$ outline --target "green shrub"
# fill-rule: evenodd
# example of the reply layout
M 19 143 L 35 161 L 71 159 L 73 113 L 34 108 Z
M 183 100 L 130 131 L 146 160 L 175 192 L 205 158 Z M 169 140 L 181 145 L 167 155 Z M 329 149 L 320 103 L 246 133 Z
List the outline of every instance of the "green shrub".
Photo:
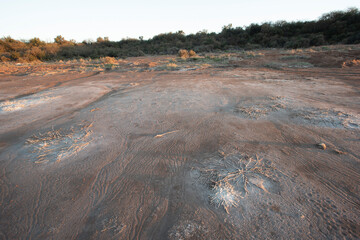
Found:
M 112 42 L 106 37 L 99 37 L 95 43 L 90 40 L 86 40 L 81 43 L 77 43 L 73 40 L 68 41 L 60 35 L 54 38 L 54 43 L 46 43 L 37 38 L 33 38 L 28 41 L 19 41 L 9 37 L 0 38 L 0 55 L 8 59 L 15 61 L 24 58 L 30 60 L 52 60 L 61 59 L 84 58 L 119 57 L 142 56 L 146 54 L 176 54 L 185 49 L 192 49 L 198 53 L 241 50 L 248 50 L 264 48 L 289 48 L 293 49 L 342 43 L 349 44 L 360 43 L 360 13 L 358 9 L 353 8 L 346 11 L 339 11 L 328 13 L 316 21 L 294 22 L 279 21 L 274 23 L 252 24 L 246 27 L 234 27 L 230 24 L 224 27 L 220 33 L 210 33 L 204 30 L 194 34 L 185 35 L 183 31 L 179 31 L 175 33 L 165 33 L 157 35 L 148 40 L 141 39 L 126 39 L 116 42 Z M 186 58 L 195 54 L 191 51 L 180 55 Z

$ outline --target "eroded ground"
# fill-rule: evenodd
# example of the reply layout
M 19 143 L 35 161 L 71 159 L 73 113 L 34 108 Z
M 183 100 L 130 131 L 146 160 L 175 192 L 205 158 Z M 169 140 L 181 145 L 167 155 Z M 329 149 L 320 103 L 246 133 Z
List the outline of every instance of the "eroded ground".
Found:
M 310 49 L 282 52 L 273 50 L 210 55 L 184 60 L 172 56 L 124 59 L 105 67 L 87 68 L 80 63 L 53 63 L 62 70 L 47 64 L 29 67 L 8 65 L 9 70 L 0 77 L 0 239 L 7 239 L 360 239 L 360 71 L 355 57 L 359 50 L 358 46 L 345 47 L 334 49 Z M 45 73 L 42 65 L 54 70 L 50 75 Z M 318 142 L 327 144 L 325 150 L 318 147 Z

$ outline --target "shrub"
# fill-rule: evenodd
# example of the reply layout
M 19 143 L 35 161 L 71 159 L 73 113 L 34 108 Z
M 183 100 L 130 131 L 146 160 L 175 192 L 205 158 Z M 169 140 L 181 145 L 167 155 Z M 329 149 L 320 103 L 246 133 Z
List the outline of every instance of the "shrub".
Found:
M 192 50 L 189 51 L 189 56 L 192 57 L 196 56 L 196 52 Z
M 11 61 L 11 59 L 6 57 L 7 56 L 1 56 L 0 60 L 2 61 L 0 62 L 7 62 Z
M 102 37 L 98 37 L 96 41 L 98 43 L 104 42 L 104 39 Z
M 360 59 L 355 59 L 351 60 L 343 62 L 342 66 L 343 68 L 345 67 L 360 66 Z
M 55 39 L 54 37 L 54 42 L 61 45 L 61 44 L 65 43 L 65 41 L 64 37 L 63 37 L 60 35 L 58 35 Z
M 220 33 L 210 33 L 205 30 L 194 34 L 185 35 L 182 31 L 171 33 L 160 34 L 148 40 L 141 39 L 126 39 L 116 42 L 112 42 L 106 37 L 99 37 L 96 43 L 92 41 L 87 40 L 82 43 L 77 43 L 73 40 L 67 41 L 60 35 L 55 38 L 53 43 L 46 43 L 37 38 L 33 38 L 28 41 L 19 41 L 8 37 L 0 38 L 0 57 L 3 56 L 14 61 L 20 58 L 33 59 L 30 55 L 34 56 L 36 60 L 56 60 L 68 58 L 72 58 L 89 57 L 93 58 L 110 57 L 122 57 L 139 56 L 147 54 L 177 54 L 184 59 L 197 55 L 194 51 L 198 52 L 212 52 L 228 50 L 244 50 L 260 49 L 266 47 L 305 48 L 310 46 L 314 46 L 343 43 L 352 44 L 360 43 L 360 12 L 356 9 L 350 9 L 347 11 L 339 11 L 327 14 L 316 21 L 299 22 L 287 22 L 283 21 L 274 23 L 252 24 L 247 27 L 234 27 L 230 24 L 224 27 Z M 194 49 L 189 51 L 184 49 Z
M 169 63 L 168 65 L 167 63 L 167 67 L 169 67 L 173 68 L 177 67 L 177 64 L 173 63 Z
M 189 52 L 188 51 L 184 49 L 181 49 L 178 51 L 179 57 L 184 58 L 189 58 Z
M 39 60 L 43 60 L 44 59 L 46 55 L 45 51 L 42 50 L 38 47 L 33 47 L 32 49 L 31 47 L 30 54 L 34 56 Z
M 100 58 L 101 62 L 105 64 L 115 64 L 119 63 L 117 61 L 114 57 L 102 57 L 104 58 Z
M 46 43 L 42 41 L 38 38 L 35 37 L 35 38 L 30 39 L 29 42 L 30 46 L 34 46 L 38 47 L 40 46 L 44 46 Z
M 11 58 L 11 59 L 15 61 L 19 59 L 20 59 L 21 56 L 19 52 L 18 52 L 12 51 L 14 52 L 10 52 Z

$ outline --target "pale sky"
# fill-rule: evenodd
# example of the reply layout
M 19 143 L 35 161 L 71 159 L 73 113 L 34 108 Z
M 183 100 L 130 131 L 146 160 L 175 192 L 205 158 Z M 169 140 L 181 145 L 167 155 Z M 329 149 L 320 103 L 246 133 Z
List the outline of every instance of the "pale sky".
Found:
M 128 1 L 116 0 L 0 0 L 0 37 L 10 36 L 16 39 L 29 39 L 36 36 L 45 41 L 51 41 L 58 35 L 62 35 L 66 40 L 74 39 L 79 42 L 88 39 L 96 40 L 98 36 L 108 36 L 110 40 L 117 41 L 127 37 L 136 38 L 143 35 L 146 40 L 157 34 L 182 30 L 187 34 L 194 33 L 205 29 L 211 32 L 220 32 L 223 26 L 231 23 L 234 27 L 270 21 L 284 20 L 288 21 L 299 20 L 313 20 L 318 18 L 324 13 L 337 10 L 345 10 L 351 7 L 360 8 L 360 0 L 273 0 L 182 0 L 178 1 L 160 0 L 147 1 L 143 0 L 134 0 Z

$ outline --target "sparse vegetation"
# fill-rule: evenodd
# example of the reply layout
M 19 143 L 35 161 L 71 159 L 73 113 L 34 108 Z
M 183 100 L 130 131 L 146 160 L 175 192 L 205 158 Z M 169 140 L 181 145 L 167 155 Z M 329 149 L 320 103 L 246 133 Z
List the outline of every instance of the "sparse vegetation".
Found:
M 271 191 L 271 182 L 276 182 L 277 175 L 281 173 L 268 161 L 258 157 L 257 155 L 253 157 L 239 154 L 227 154 L 221 153 L 222 159 L 221 161 L 212 163 L 213 168 L 208 168 L 200 169 L 202 179 L 208 184 L 211 191 L 210 203 L 218 207 L 222 206 L 228 214 L 230 208 L 237 205 L 241 199 L 243 199 L 249 195 L 249 189 L 255 187 L 267 193 Z
M 100 58 L 100 61 L 105 64 L 118 64 L 117 60 L 113 57 L 102 57 L 104 58 Z
M 189 56 L 191 57 L 195 57 L 196 56 L 196 52 L 192 50 L 189 51 Z
M 7 37 L 0 39 L 0 62 L 6 62 L 10 61 L 25 62 L 55 60 L 81 58 L 124 57 L 142 56 L 146 54 L 154 55 L 157 54 L 176 54 L 182 49 L 194 49 L 189 51 L 185 50 L 188 56 L 193 57 L 199 52 L 209 52 L 242 49 L 248 50 L 262 48 L 286 48 L 293 49 L 335 44 L 356 44 L 360 43 L 360 11 L 354 7 L 346 11 L 337 11 L 325 14 L 319 19 L 314 21 L 296 22 L 291 22 L 279 21 L 274 23 L 270 22 L 260 24 L 252 24 L 246 27 L 234 27 L 230 24 L 224 27 L 220 33 L 209 33 L 205 30 L 199 32 L 195 34 L 185 35 L 183 31 L 179 31 L 175 33 L 170 33 L 160 34 L 148 40 L 141 39 L 124 39 L 118 42 L 110 41 L 108 37 L 98 37 L 96 43 L 88 40 L 78 44 L 73 40 L 66 40 L 63 36 L 59 35 L 54 39 L 54 43 L 45 43 L 38 38 L 34 38 L 27 41 L 20 41 Z M 187 57 L 185 53 L 181 57 Z M 250 54 L 248 57 L 256 57 Z
M 342 66 L 343 68 L 346 67 L 360 66 L 360 59 L 354 59 L 352 60 L 343 62 Z
M 289 56 L 284 56 L 279 59 L 282 60 L 292 60 L 303 59 L 307 59 L 311 58 L 309 56 L 301 55 L 287 55 Z
M 178 53 L 180 55 L 178 56 L 184 59 L 189 58 L 189 52 L 188 51 L 184 49 L 180 49 Z
M 92 132 L 90 129 L 92 127 L 92 123 L 88 124 L 79 126 L 75 129 L 73 128 L 67 131 L 61 129 L 55 130 L 53 129 L 43 134 L 34 135 L 27 139 L 26 143 L 31 146 L 33 153 L 37 154 L 37 159 L 34 163 L 40 164 L 49 162 L 60 161 L 64 158 L 72 156 L 76 154 L 82 150 L 89 145 Z

